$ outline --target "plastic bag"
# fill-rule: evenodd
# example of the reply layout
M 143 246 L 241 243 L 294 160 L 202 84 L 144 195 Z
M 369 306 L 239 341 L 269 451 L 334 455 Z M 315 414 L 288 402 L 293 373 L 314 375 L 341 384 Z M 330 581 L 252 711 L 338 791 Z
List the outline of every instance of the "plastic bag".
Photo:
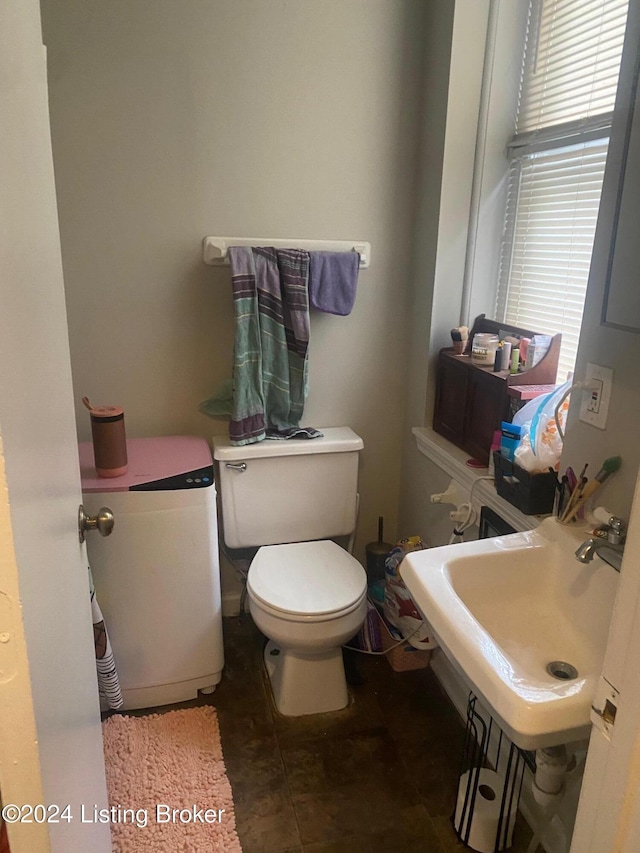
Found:
M 422 650 L 434 648 L 437 644 L 431 634 L 431 628 L 424 620 L 413 601 L 407 588 L 401 578 L 399 572 L 399 567 L 406 553 L 426 548 L 419 535 L 400 540 L 389 553 L 385 562 L 385 592 L 383 610 L 386 620 L 397 629 L 400 633 L 414 648 Z
M 529 401 L 512 419 L 513 423 L 522 426 L 522 439 L 514 454 L 515 462 L 522 468 L 532 473 L 543 473 L 552 468 L 556 469 L 559 463 L 563 445 L 563 440 L 559 434 L 555 418 L 555 410 L 559 402 L 565 397 L 558 413 L 559 420 L 564 432 L 570 399 L 567 393 L 572 385 L 572 379 L 547 394 Z

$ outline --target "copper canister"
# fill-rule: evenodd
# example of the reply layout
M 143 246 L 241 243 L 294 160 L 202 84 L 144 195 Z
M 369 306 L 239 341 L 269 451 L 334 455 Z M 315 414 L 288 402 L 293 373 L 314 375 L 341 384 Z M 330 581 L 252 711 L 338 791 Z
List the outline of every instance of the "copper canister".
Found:
M 124 418 L 124 412 L 121 407 L 111 406 L 92 407 L 90 411 L 92 435 L 96 472 L 99 477 L 111 478 L 120 476 L 127 472 L 127 451 Z

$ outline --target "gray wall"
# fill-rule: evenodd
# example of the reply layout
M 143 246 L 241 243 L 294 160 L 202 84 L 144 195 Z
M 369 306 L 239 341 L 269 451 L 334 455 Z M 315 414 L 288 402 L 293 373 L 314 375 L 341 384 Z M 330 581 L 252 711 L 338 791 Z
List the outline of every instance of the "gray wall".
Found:
M 375 538 L 377 515 L 385 515 L 387 538 L 395 536 L 399 489 L 407 343 L 407 290 L 417 169 L 426 19 L 430 6 L 417 0 L 321 0 L 310 2 L 236 0 L 43 0 L 44 39 L 48 49 L 51 117 L 79 438 L 89 438 L 89 419 L 78 401 L 86 393 L 93 402 L 123 405 L 129 436 L 187 433 L 208 437 L 227 428 L 197 413 L 197 406 L 230 374 L 233 336 L 230 272 L 203 266 L 200 245 L 204 235 L 367 240 L 372 244 L 372 267 L 361 275 L 355 310 L 347 319 L 319 314 L 312 316 L 309 396 L 304 423 L 321 427 L 348 424 L 363 436 L 361 543 Z
M 134 5 L 120 0 L 43 0 L 44 36 L 49 53 L 51 114 L 79 438 L 88 439 L 88 421 L 79 397 L 125 406 L 129 436 L 185 433 L 208 436 L 226 427 L 199 414 L 196 407 L 230 374 L 233 332 L 229 271 L 202 265 L 199 243 L 205 234 L 371 240 L 374 263 L 361 277 L 355 309 L 349 318 L 313 315 L 309 394 L 305 422 L 319 426 L 349 424 L 364 436 L 366 449 L 362 460 L 360 545 L 374 537 L 378 514 L 386 516 L 386 538 L 417 533 L 438 545 L 450 530 L 446 508 L 429 504 L 429 495 L 447 485 L 441 471 L 418 454 L 410 428 L 431 421 L 434 357 L 459 319 L 488 0 L 317 0 L 313 3 L 240 0 L 139 0 Z M 628 514 L 639 459 L 634 428 L 640 414 L 636 375 L 640 337 L 599 326 L 612 201 L 604 195 L 577 374 L 589 360 L 615 368 L 614 391 L 606 433 L 570 419 L 564 465 L 589 463 L 593 474 L 604 458 L 619 452 L 625 465 L 599 495 L 616 513 Z
M 446 544 L 453 529 L 448 514 L 452 507 L 430 504 L 430 494 L 444 491 L 450 478 L 417 450 L 411 427 L 431 423 L 435 385 L 433 366 L 439 349 L 450 344 L 449 329 L 459 325 L 480 95 L 485 38 L 489 8 L 489 0 L 458 0 L 455 4 L 446 0 L 435 0 L 429 4 L 430 15 L 426 49 L 429 58 L 425 78 L 425 107 L 421 138 L 422 182 L 416 219 L 413 275 L 410 282 L 410 351 L 406 400 L 399 530 L 401 536 L 418 534 L 431 545 Z
M 640 383 L 638 367 L 640 360 L 640 335 L 601 325 L 605 286 L 612 239 L 626 128 L 626 111 L 632 97 L 632 83 L 640 36 L 640 4 L 632 2 L 630 6 L 618 95 L 593 254 L 576 368 L 576 379 L 584 379 L 586 364 L 590 362 L 612 368 L 614 372 L 612 394 L 606 430 L 597 429 L 578 420 L 580 394 L 576 394 L 570 410 L 563 461 L 578 471 L 585 462 L 589 462 L 589 474 L 594 477 L 602 462 L 608 457 L 620 455 L 623 461 L 620 470 L 603 485 L 596 495 L 597 502 L 624 518 L 629 517 L 640 460 L 639 428 L 640 422 Z M 634 246 L 622 246 L 626 267 L 617 269 L 619 274 L 637 288 L 640 248 L 636 242 Z M 640 145 L 640 128 L 636 119 L 630 147 L 637 149 Z M 638 205 L 638 188 L 632 184 L 631 191 Z M 637 233 L 637 215 L 632 230 Z

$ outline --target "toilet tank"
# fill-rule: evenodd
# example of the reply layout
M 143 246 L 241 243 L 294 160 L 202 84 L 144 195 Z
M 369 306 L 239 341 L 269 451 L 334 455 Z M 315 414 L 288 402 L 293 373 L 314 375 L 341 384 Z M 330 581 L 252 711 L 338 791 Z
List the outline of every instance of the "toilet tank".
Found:
M 348 427 L 322 428 L 323 437 L 314 439 L 265 440 L 247 446 L 232 446 L 227 436 L 213 436 L 216 476 L 220 494 L 225 544 L 231 548 L 250 547 L 327 538 L 351 534 L 355 527 L 359 452 L 363 447 L 363 440 Z

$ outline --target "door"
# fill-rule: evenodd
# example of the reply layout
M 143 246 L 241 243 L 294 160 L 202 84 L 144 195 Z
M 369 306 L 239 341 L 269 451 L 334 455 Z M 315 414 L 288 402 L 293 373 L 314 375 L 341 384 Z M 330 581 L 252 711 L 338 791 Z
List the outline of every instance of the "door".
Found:
M 106 853 L 111 850 L 109 825 L 81 823 L 80 805 L 105 807 L 107 803 L 85 553 L 78 541 L 76 520 L 80 491 L 67 332 L 48 117 L 45 50 L 42 44 L 38 0 L 5 0 L 0 5 L 0 181 L 0 463 L 0 788 L 4 804 L 70 806 L 64 814 L 48 813 L 60 822 L 15 822 L 8 827 L 12 853 L 68 853 L 73 850 Z
M 600 685 L 594 705 L 599 712 L 605 710 L 607 699 L 609 704 L 605 718 L 599 713 L 592 713 L 593 726 L 575 830 L 571 849 L 572 853 L 636 853 L 640 847 L 640 672 L 637 661 L 637 651 L 640 646 L 640 480 L 639 476 L 631 514 L 629 530 Z

